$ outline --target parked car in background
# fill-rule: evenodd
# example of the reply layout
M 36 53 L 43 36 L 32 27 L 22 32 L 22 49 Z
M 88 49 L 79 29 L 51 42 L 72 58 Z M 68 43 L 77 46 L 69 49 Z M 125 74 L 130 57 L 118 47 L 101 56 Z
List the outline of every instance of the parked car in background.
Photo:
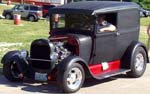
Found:
M 146 17 L 150 16 L 150 11 L 146 10 L 147 9 L 140 8 L 140 16 L 142 17 Z
M 43 17 L 46 18 L 50 17 L 49 16 L 48 13 L 49 9 L 53 8 L 54 7 L 56 6 L 54 5 L 43 5 L 42 8 Z
M 38 21 L 41 17 L 42 19 L 42 8 L 39 6 L 32 5 L 26 4 L 18 4 L 20 5 L 15 5 L 12 9 L 6 10 L 4 10 L 2 15 L 7 19 L 13 19 L 13 15 L 16 14 L 20 14 L 22 18 L 25 18 L 29 20 L 30 21 Z

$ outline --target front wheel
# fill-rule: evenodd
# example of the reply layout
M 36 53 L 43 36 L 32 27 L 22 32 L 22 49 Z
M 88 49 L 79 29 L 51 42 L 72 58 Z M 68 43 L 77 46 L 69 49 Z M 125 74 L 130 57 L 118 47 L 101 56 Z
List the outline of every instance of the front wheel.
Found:
M 147 59 L 145 50 L 141 47 L 137 47 L 139 48 L 136 48 L 136 50 L 133 54 L 133 56 L 131 62 L 131 66 L 130 64 L 131 68 L 131 71 L 127 73 L 128 75 L 129 76 L 134 78 L 141 77 L 144 73 L 145 72 Z
M 59 73 L 58 75 L 58 79 L 59 79 L 58 81 L 60 88 L 64 91 L 62 92 L 71 93 L 78 91 L 81 87 L 83 84 L 85 77 L 84 69 L 83 68 L 80 64 L 76 63 L 73 63 L 70 68 L 67 69 L 64 73 L 58 72 Z
M 10 62 L 6 64 L 3 65 L 3 73 L 6 78 L 10 81 L 22 81 L 23 79 L 23 74 L 20 72 L 16 63 L 16 61 L 11 61 L 13 62 Z
M 5 19 L 12 19 L 13 18 L 11 14 L 7 13 L 5 16 Z

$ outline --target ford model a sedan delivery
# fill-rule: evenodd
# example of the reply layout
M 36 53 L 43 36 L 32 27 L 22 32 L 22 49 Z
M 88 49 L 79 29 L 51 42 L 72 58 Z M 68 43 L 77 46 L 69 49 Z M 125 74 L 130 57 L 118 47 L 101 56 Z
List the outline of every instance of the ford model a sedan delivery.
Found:
M 43 81 L 56 80 L 60 88 L 63 92 L 74 92 L 78 91 L 83 84 L 85 79 L 91 77 L 98 79 L 102 79 L 123 73 L 127 73 L 128 76 L 136 78 L 142 76 L 145 71 L 146 67 L 146 63 L 149 62 L 147 53 L 146 48 L 143 43 L 138 41 L 139 37 L 139 25 L 140 19 L 139 10 L 139 6 L 133 3 L 126 2 L 98 1 L 91 1 L 87 2 L 82 2 L 72 3 L 50 9 L 50 37 L 47 39 L 38 39 L 33 41 L 31 45 L 30 53 L 28 55 L 28 51 L 11 51 L 6 54 L 2 59 L 3 67 L 3 71 L 6 78 L 11 81 L 20 81 L 25 77 L 30 78 L 36 80 Z

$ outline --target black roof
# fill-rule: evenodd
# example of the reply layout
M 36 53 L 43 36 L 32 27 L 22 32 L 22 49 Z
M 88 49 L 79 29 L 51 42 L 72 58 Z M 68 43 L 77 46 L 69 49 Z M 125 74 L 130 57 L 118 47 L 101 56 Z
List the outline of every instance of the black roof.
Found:
M 99 13 L 103 13 L 111 11 L 116 11 L 124 9 L 138 8 L 140 7 L 136 4 L 132 2 L 125 2 L 109 1 L 82 1 L 80 2 L 75 2 L 60 6 L 50 9 L 50 13 L 85 13 L 94 15 L 95 14 Z

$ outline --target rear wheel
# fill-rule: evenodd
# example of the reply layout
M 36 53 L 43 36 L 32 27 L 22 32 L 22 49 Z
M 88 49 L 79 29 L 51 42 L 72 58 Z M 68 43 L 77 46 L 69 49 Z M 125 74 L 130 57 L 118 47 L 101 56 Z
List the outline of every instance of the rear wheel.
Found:
M 58 81 L 60 88 L 64 91 L 62 92 L 71 93 L 78 91 L 81 87 L 83 84 L 85 77 L 84 71 L 83 67 L 79 64 L 78 63 L 74 63 L 74 65 L 73 63 L 69 69 L 67 69 L 64 73 L 58 72 L 61 74 L 58 74 L 58 79 L 59 79 Z
M 3 73 L 6 78 L 11 81 L 19 81 L 23 80 L 23 74 L 20 72 L 16 63 L 16 61 L 13 61 L 9 63 L 3 65 Z
M 32 21 L 36 21 L 35 17 L 32 15 L 31 14 L 28 18 L 28 20 L 34 22 Z
M 132 60 L 131 65 L 131 71 L 127 73 L 128 75 L 129 76 L 135 78 L 140 77 L 144 74 L 146 67 L 147 57 L 146 59 L 146 54 L 145 50 L 141 47 L 136 48 L 136 51 L 134 53 L 131 62 Z

